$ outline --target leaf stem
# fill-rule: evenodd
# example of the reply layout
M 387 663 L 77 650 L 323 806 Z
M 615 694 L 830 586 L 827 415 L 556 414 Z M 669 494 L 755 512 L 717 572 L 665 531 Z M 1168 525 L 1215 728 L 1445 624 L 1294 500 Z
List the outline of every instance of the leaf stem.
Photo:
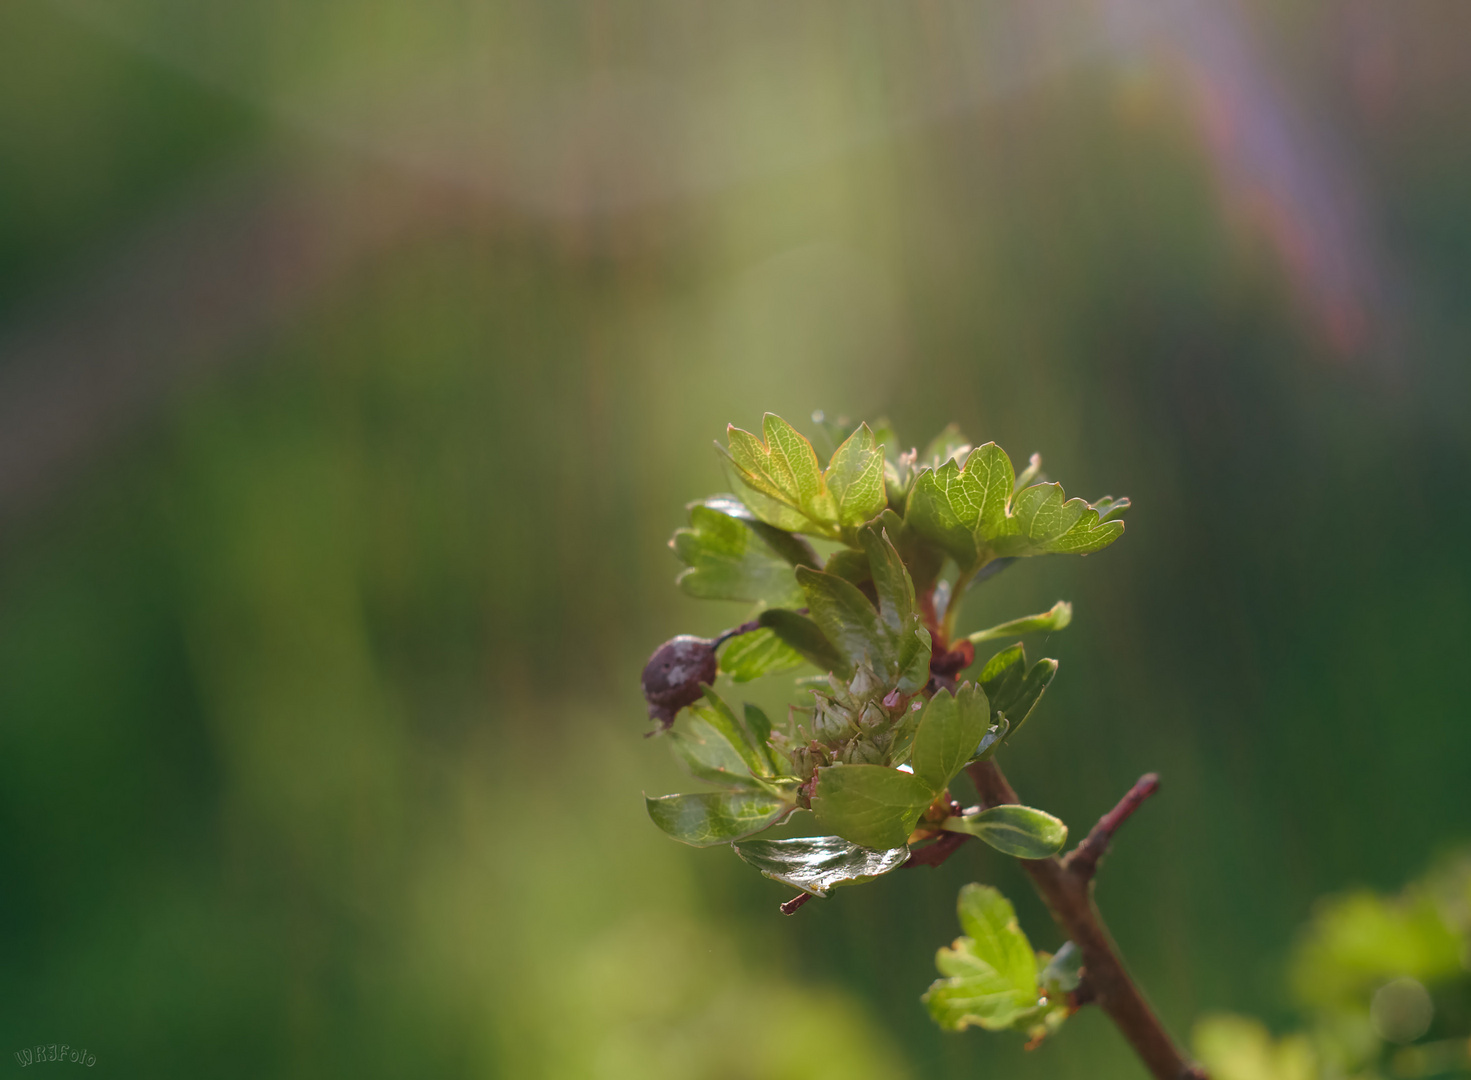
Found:
M 1130 1044 L 1155 1080 L 1208 1080 L 1207 1074 L 1177 1047 L 1129 975 L 1093 899 L 1093 869 L 1114 831 L 1158 786 L 1158 778 L 1152 774 L 1143 778 L 1068 857 L 1020 861 L 1059 927 L 1081 951 L 1086 975 L 1097 1002 Z M 1021 802 L 994 760 L 974 763 L 967 768 L 985 807 Z M 1101 839 L 1092 858 L 1078 853 L 1090 851 L 1096 833 Z

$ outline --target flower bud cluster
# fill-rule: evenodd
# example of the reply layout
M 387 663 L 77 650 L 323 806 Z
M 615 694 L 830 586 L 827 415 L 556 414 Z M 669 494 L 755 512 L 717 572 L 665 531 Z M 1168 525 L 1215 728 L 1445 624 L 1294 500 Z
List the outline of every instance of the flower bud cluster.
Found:
M 828 691 L 814 690 L 814 706 L 806 710 L 793 709 L 789 732 L 774 732 L 772 743 L 789 758 L 792 775 L 808 778 L 820 767 L 833 764 L 888 764 L 912 730 L 911 699 L 880 680 L 865 662 L 847 683 L 830 674 Z

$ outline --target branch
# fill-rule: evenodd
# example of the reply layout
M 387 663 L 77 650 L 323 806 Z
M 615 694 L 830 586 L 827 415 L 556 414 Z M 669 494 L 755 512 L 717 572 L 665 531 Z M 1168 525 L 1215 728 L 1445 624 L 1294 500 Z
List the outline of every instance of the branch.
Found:
M 1158 774 L 1150 773 L 1142 777 L 1119 802 L 1115 807 L 1100 819 L 1082 842 L 1062 860 L 1065 867 L 1088 880 L 1095 874 L 1098 862 L 1106 852 L 1114 834 L 1142 803 L 1158 791 L 1160 783 Z
M 803 892 L 790 900 L 779 904 L 779 910 L 786 915 L 792 915 L 806 903 L 811 898 L 811 894 Z
M 910 868 L 918 866 L 938 867 L 966 841 L 970 838 L 969 834 L 945 831 L 933 842 L 912 851 L 908 858 L 901 868 Z
M 1079 948 L 1094 998 L 1131 1045 L 1155 1080 L 1208 1080 L 1205 1072 L 1191 1062 L 1177 1047 L 1131 979 L 1092 899 L 1092 877 L 1098 860 L 1118 826 L 1158 787 L 1158 778 L 1151 775 L 1142 779 L 1110 813 L 1106 815 L 1067 859 L 1021 860 L 1021 864 L 1061 930 Z M 994 759 L 970 765 L 967 769 L 986 807 L 1020 802 Z

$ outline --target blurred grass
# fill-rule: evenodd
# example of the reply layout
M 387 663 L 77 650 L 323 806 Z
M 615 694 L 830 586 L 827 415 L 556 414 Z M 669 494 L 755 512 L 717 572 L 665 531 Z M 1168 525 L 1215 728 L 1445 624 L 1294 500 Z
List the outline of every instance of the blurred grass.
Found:
M 964 880 L 999 883 L 1041 948 L 1058 944 L 1015 867 L 979 851 L 778 916 L 784 892 L 722 852 L 679 849 L 645 822 L 639 796 L 684 784 L 661 746 L 644 742 L 636 672 L 658 640 L 738 620 L 679 596 L 665 542 L 689 500 L 724 486 L 708 441 L 764 411 L 886 413 L 917 443 L 950 419 L 1022 456 L 1036 449 L 1072 492 L 1134 497 L 1126 540 L 1100 556 L 1019 567 L 978 593 L 964 619 L 974 627 L 1072 598 L 1076 623 L 1045 643 L 1063 673 L 1006 765 L 1019 790 L 1081 830 L 1145 769 L 1162 771 L 1166 788 L 1108 859 L 1099 896 L 1130 961 L 1177 1033 L 1206 1007 L 1283 1016 L 1283 950 L 1314 896 L 1355 882 L 1391 888 L 1471 826 L 1464 790 L 1467 621 L 1464 314 L 1449 299 L 1465 266 L 1465 160 L 1445 150 L 1461 121 L 1419 107 L 1448 89 L 1406 89 L 1397 124 L 1333 115 L 1360 155 L 1403 282 L 1395 336 L 1343 356 L 1293 299 L 1289 271 L 1259 233 L 1223 209 L 1211 159 L 1157 69 L 1057 62 L 974 109 L 932 110 L 946 28 L 866 9 L 848 38 L 827 36 L 835 12 L 815 9 L 770 57 L 771 12 L 693 28 L 670 12 L 610 15 L 486 8 L 505 36 L 417 35 L 322 5 L 326 58 L 263 17 L 243 32 L 114 11 L 132 38 L 30 0 L 0 12 L 0 178 L 0 344 L 24 332 L 37 305 L 67 313 L 93 259 L 125 257 L 131 231 L 187 203 L 204 179 L 267 160 L 318 178 L 335 154 L 427 176 L 436 215 L 301 293 L 285 316 L 221 346 L 230 367 L 180 381 L 8 516 L 0 553 L 0 1002 L 7 1047 L 68 1039 L 129 1075 L 806 1076 L 885 1077 L 988 1069 L 1013 1077 L 1135 1076 L 1115 1034 L 1089 1014 L 1047 1047 L 934 1032 L 918 1003 Z M 463 68 L 534 41 L 442 127 L 480 149 L 497 111 L 527 115 L 586 74 L 672 50 L 660 86 L 725 88 L 713 116 L 744 118 L 730 131 L 671 120 L 685 187 L 615 211 L 597 208 L 598 177 L 532 197 L 561 144 L 528 128 L 500 195 L 460 183 L 489 157 L 468 153 L 452 170 L 411 141 L 397 165 L 361 139 L 415 131 L 377 103 L 444 99 L 425 69 L 449 50 Z M 701 182 L 699 169 L 732 160 L 735 181 Z M 837 148 L 789 156 L 829 129 Z

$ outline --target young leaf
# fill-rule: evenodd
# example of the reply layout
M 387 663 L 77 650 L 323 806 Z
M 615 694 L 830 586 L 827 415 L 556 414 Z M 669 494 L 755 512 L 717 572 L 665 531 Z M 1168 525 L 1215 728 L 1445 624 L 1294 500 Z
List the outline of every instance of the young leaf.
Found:
M 1001 716 L 987 731 L 979 743 L 971 760 L 976 761 L 986 760 L 993 756 L 996 751 L 1010 732 L 1010 721 Z
M 1036 859 L 1047 858 L 1061 850 L 1067 839 L 1067 827 L 1061 820 L 1041 810 L 1023 806 L 1007 804 L 990 808 L 975 814 L 946 818 L 942 828 L 949 831 L 966 833 L 976 836 L 1003 853 L 1022 859 Z
M 736 789 L 759 786 L 742 756 L 726 735 L 702 719 L 691 718 L 686 731 L 669 731 L 668 738 L 674 752 L 694 776 L 725 788 Z
M 845 679 L 851 676 L 854 667 L 832 644 L 813 620 L 788 609 L 771 609 L 761 613 L 757 618 L 762 627 L 770 629 L 781 641 L 821 671 L 830 671 Z
M 961 950 L 958 942 L 954 948 L 940 950 L 937 960 L 937 969 L 951 977 L 935 981 L 922 998 L 932 1017 L 943 1030 L 959 1031 L 974 1025 L 992 1031 L 1007 1030 L 1034 1010 L 1036 999 L 1024 991 L 1010 985 L 1002 976 L 987 965 L 976 961 Z
M 859 539 L 867 556 L 882 619 L 894 633 L 900 632 L 916 620 L 916 602 L 914 586 L 899 554 L 886 533 L 869 527 L 859 530 Z
M 729 675 L 736 682 L 746 682 L 765 675 L 787 671 L 800 666 L 805 658 L 783 641 L 770 628 L 761 628 L 735 637 L 724 646 L 719 658 L 719 670 Z
M 1063 994 L 1075 990 L 1080 985 L 1083 962 L 1081 952 L 1071 940 L 1064 943 L 1041 971 L 1039 978 L 1041 984 L 1050 996 Z
M 759 519 L 788 532 L 805 532 L 842 540 L 853 528 L 877 514 L 886 504 L 883 477 L 883 452 L 866 425 L 860 425 L 834 453 L 824 473 L 810 442 L 782 419 L 768 412 L 763 420 L 764 440 L 733 426 L 728 427 L 728 449 L 719 447 L 738 495 Z
M 957 908 L 961 926 L 971 943 L 970 950 L 975 957 L 988 964 L 1019 989 L 1034 990 L 1037 985 L 1037 968 L 1036 957 L 1026 936 L 1019 927 L 1012 904 L 994 887 L 972 883 L 962 887 L 958 897 Z
M 901 636 L 897 646 L 896 666 L 897 670 L 896 687 L 903 694 L 910 695 L 918 693 L 928 683 L 930 675 L 929 665 L 932 648 L 932 641 L 929 631 L 919 626 L 910 633 Z
M 973 1024 L 992 1031 L 1008 1028 L 1034 1014 L 1038 1007 L 1037 960 L 1029 942 L 1017 923 L 1012 905 L 993 887 L 970 884 L 961 889 L 958 905 L 961 924 L 967 935 L 956 940 L 951 947 L 940 949 L 935 960 L 940 973 L 949 977 L 936 981 L 922 998 L 936 1022 L 945 1030 L 960 1030 Z
M 969 516 L 968 497 L 960 490 L 962 474 L 954 461 L 948 461 L 938 469 L 922 471 L 910 488 L 905 513 L 905 523 L 941 548 L 965 571 L 981 562 L 975 539 L 973 523 Z
M 822 827 L 856 844 L 875 849 L 895 848 L 905 844 L 921 813 L 935 797 L 926 783 L 907 772 L 878 765 L 852 764 L 823 767 L 817 770 L 816 794 L 812 801 L 812 809 Z
M 678 794 L 646 799 L 646 809 L 654 823 L 673 838 L 692 846 L 703 847 L 744 839 L 778 823 L 795 809 L 795 804 L 763 790 L 750 790 L 691 794 Z
M 843 578 L 859 588 L 872 580 L 869 560 L 865 552 L 850 548 L 843 548 L 833 553 L 821 569 L 825 572 Z
M 745 703 L 744 708 L 745 727 L 760 751 L 770 771 L 769 775 L 775 775 L 779 770 L 777 756 L 770 742 L 772 727 L 770 720 L 762 709 L 751 703 Z
M 1108 546 L 1123 533 L 1125 527 L 1123 522 L 1116 517 L 1104 521 L 1098 510 L 1085 504 L 1082 513 L 1066 533 L 1050 542 L 1046 550 L 1052 553 L 1086 555 Z M 1128 499 L 1122 499 L 1118 501 L 1127 507 Z M 1081 502 L 1084 500 L 1071 500 L 1071 502 Z M 1117 512 L 1117 502 L 1113 508 Z
M 875 443 L 884 454 L 886 461 L 895 459 L 903 451 L 897 435 L 890 421 L 885 417 L 878 417 L 870 426 L 873 432 Z
M 894 657 L 892 633 L 881 624 L 879 614 L 863 593 L 849 582 L 836 576 L 800 567 L 796 573 L 813 620 L 851 668 L 867 659 L 877 671 L 885 672 L 891 667 Z
M 690 528 L 678 530 L 669 544 L 686 567 L 675 580 L 687 594 L 699 598 L 762 602 L 777 606 L 799 607 L 803 597 L 790 563 L 772 550 L 749 524 L 698 504 L 690 509 Z
M 1024 647 L 1019 643 L 1000 651 L 986 663 L 978 680 L 989 698 L 994 717 L 1006 717 L 1010 722 L 1010 735 L 1021 727 L 1056 674 L 1058 666 L 1055 660 L 1043 658 L 1027 670 Z
M 905 523 L 903 519 L 892 509 L 886 509 L 870 523 L 872 527 L 883 532 L 898 552 L 901 560 L 911 579 L 916 597 L 934 586 L 944 563 L 945 553 Z
M 1020 618 L 970 634 L 967 638 L 972 644 L 979 644 L 989 640 L 1036 632 L 1051 632 L 1063 629 L 1070 624 L 1072 617 L 1072 605 L 1065 601 L 1058 601 L 1048 612 Z
M 995 558 L 1029 556 L 1051 553 L 1087 554 L 1105 547 L 1124 531 L 1122 521 L 1101 519 L 1100 510 L 1079 499 L 1067 500 L 1060 484 L 1040 483 L 1016 491 L 1017 477 L 1008 456 L 992 442 L 973 450 L 962 467 L 952 459 L 921 473 L 910 490 L 905 517 L 908 524 L 950 553 L 964 573 L 972 572 Z M 1116 512 L 1122 501 L 1108 501 L 1103 512 Z
M 717 494 L 688 505 L 686 509 L 701 506 L 745 523 L 770 549 L 793 566 L 806 565 L 816 568 L 821 566 L 822 561 L 808 541 L 802 537 L 772 526 L 761 520 L 737 496 L 726 494 Z
M 1131 507 L 1131 501 L 1126 497 L 1115 499 L 1110 496 L 1104 496 L 1093 504 L 1094 509 L 1098 512 L 1100 521 L 1107 521 L 1122 517 Z
M 723 453 L 726 473 L 737 498 L 761 521 L 777 529 L 788 533 L 809 532 L 827 535 L 825 531 L 799 509 L 755 486 L 750 482 L 751 476 L 740 468 L 717 442 L 715 447 Z
M 725 738 L 744 764 L 749 772 L 757 776 L 773 774 L 767 762 L 764 746 L 757 744 L 730 708 L 716 693 L 712 687 L 705 686 L 703 700 L 695 703 L 689 708 L 698 717 Z
M 866 660 L 880 677 L 908 696 L 918 692 L 928 682 L 931 639 L 916 606 L 914 589 L 903 563 L 887 535 L 870 526 L 858 531 L 880 607 L 877 611 L 866 594 L 847 577 L 799 566 L 796 573 L 811 615 L 810 620 L 780 608 L 761 614 L 762 625 L 770 626 L 783 641 L 820 668 L 846 676 Z M 851 559 L 844 559 L 842 569 L 854 577 L 859 576 Z
M 866 882 L 902 866 L 909 854 L 907 846 L 876 850 L 860 846 L 837 836 L 823 836 L 772 841 L 748 840 L 733 845 L 738 855 L 770 879 L 790 885 L 818 897 L 823 897 L 834 887 Z
M 934 794 L 938 795 L 975 754 L 990 725 L 990 709 L 985 694 L 972 684 L 966 683 L 953 698 L 949 691 L 941 689 L 924 707 L 914 739 L 910 759 L 915 777 L 924 782 Z
M 884 455 L 871 430 L 864 423 L 834 453 L 824 477 L 832 496 L 836 501 L 837 521 L 840 526 L 855 527 L 869 520 L 886 505 L 884 482 Z
M 1019 556 L 1043 553 L 1051 543 L 1065 534 L 1080 518 L 1087 505 L 1082 499 L 1067 500 L 1060 483 L 1044 483 L 1025 488 L 1015 495 L 1005 523 L 1000 530 L 986 537 L 994 554 Z

